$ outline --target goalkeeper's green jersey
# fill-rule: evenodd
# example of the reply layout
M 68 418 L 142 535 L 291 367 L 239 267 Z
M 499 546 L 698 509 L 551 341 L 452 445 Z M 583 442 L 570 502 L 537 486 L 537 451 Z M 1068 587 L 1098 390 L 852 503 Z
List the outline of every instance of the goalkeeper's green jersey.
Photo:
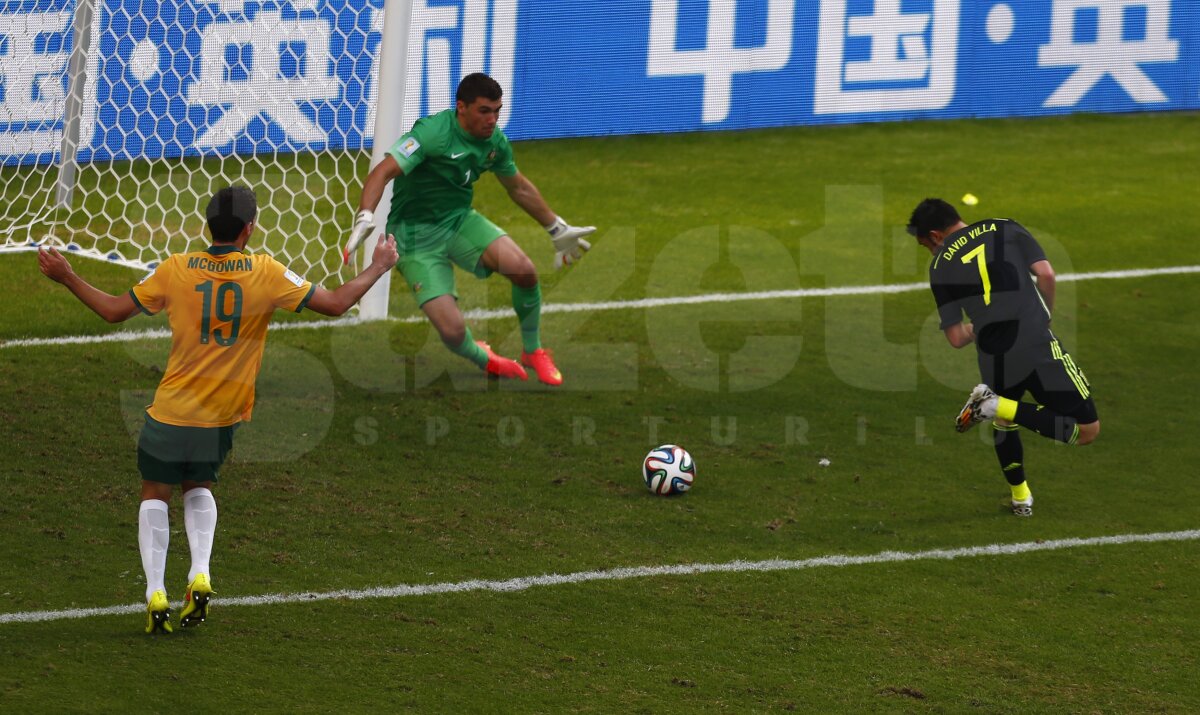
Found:
M 489 139 L 476 139 L 459 126 L 454 107 L 421 119 L 389 149 L 389 153 L 404 172 L 395 179 L 388 222 L 389 232 L 403 224 L 444 224 L 448 221 L 460 221 L 471 208 L 474 184 L 487 170 L 501 176 L 514 176 L 518 170 L 513 160 L 511 143 L 498 127 Z

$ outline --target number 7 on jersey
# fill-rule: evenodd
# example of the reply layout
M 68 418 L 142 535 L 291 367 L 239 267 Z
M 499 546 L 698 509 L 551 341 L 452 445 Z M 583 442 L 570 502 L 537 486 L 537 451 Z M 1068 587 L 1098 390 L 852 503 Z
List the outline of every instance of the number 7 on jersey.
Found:
M 985 253 L 986 245 L 981 245 L 964 255 L 961 260 L 964 264 L 976 260 L 984 291 L 983 296 L 985 305 L 990 305 L 990 300 L 991 286 L 990 279 L 985 261 Z

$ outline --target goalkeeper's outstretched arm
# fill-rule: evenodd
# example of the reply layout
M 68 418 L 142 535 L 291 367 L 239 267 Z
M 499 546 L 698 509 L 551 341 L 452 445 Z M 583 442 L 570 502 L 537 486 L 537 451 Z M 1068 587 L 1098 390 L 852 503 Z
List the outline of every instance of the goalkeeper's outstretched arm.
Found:
M 127 293 L 115 296 L 98 289 L 89 284 L 75 273 L 66 258 L 54 248 L 43 248 L 38 251 L 38 262 L 40 271 L 49 278 L 65 286 L 84 304 L 110 323 L 117 323 L 127 320 L 140 312 L 132 297 Z
M 564 265 L 578 261 L 592 245 L 583 238 L 595 232 L 595 226 L 575 227 L 567 223 L 550 208 L 535 185 L 519 172 L 510 176 L 496 176 L 512 200 L 548 231 L 555 248 L 555 268 L 559 269 Z
M 348 264 L 350 256 L 354 254 L 361 242 L 370 232 L 374 224 L 374 215 L 388 183 L 404 173 L 394 158 L 389 153 L 368 175 L 364 183 L 356 217 L 343 251 L 343 262 Z

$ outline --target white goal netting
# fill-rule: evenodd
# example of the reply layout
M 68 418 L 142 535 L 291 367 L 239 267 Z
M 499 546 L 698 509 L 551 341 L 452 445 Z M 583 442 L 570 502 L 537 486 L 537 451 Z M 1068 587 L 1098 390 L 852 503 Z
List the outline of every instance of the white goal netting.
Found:
M 27 250 L 31 243 L 47 242 L 138 268 L 153 265 L 168 254 L 207 246 L 203 212 L 208 196 L 223 184 L 241 183 L 255 190 L 261 207 L 256 245 L 319 282 L 340 271 L 341 230 L 350 223 L 361 182 L 369 166 L 383 0 L 204 1 L 200 0 L 0 0 L 0 250 Z

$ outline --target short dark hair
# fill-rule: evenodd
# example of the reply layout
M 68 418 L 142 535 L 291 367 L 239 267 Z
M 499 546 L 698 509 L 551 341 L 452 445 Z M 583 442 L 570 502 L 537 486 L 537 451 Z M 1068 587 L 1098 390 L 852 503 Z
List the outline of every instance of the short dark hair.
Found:
M 207 225 L 214 243 L 234 243 L 247 224 L 255 221 L 257 214 L 257 204 L 255 193 L 245 186 L 229 186 L 220 189 L 211 198 L 206 209 Z
M 912 212 L 907 228 L 909 234 L 918 238 L 926 238 L 932 230 L 943 230 L 955 225 L 962 220 L 956 209 L 949 203 L 939 198 L 926 198 Z
M 503 91 L 499 83 L 483 72 L 477 72 L 468 75 L 462 79 L 457 88 L 455 99 L 469 105 L 480 97 L 495 101 L 502 99 Z

